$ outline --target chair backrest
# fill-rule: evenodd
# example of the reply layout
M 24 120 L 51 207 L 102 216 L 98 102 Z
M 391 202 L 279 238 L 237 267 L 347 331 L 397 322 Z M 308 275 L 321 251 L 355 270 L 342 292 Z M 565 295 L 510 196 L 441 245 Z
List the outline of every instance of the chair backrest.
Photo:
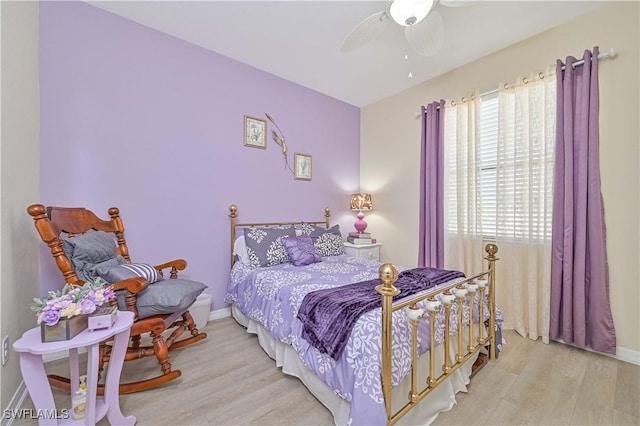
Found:
M 66 283 L 81 285 L 85 282 L 79 278 L 74 269 L 71 261 L 66 254 L 63 248 L 63 241 L 85 233 L 92 230 L 114 233 L 117 244 L 115 255 L 123 256 L 126 261 L 130 262 L 129 252 L 124 235 L 124 226 L 120 217 L 118 208 L 112 207 L 108 211 L 111 220 L 102 220 L 89 210 L 81 207 L 46 207 L 40 204 L 35 204 L 28 207 L 27 211 L 34 219 L 36 228 L 41 238 L 48 246 L 64 278 Z

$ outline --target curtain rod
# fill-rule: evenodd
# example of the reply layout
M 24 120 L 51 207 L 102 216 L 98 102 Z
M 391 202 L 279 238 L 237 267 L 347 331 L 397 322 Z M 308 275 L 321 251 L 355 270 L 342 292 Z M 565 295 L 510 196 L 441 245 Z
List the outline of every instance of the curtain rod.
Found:
M 603 60 L 611 59 L 617 56 L 617 52 L 614 48 L 610 48 L 608 52 L 598 54 L 598 59 L 602 61 Z M 501 89 L 493 89 L 486 92 L 480 93 L 480 97 L 486 96 L 495 93 Z M 580 60 L 572 63 L 572 68 L 583 65 L 585 60 Z M 513 86 L 518 83 L 512 83 L 510 84 L 505 84 L 505 89 Z M 415 118 L 420 118 L 421 112 L 416 112 Z M 562 65 L 562 70 L 565 70 L 566 66 Z M 455 104 L 455 99 L 451 101 Z M 436 109 L 440 109 L 439 105 Z M 463 96 L 463 103 L 465 99 Z M 426 115 L 426 109 L 425 112 Z

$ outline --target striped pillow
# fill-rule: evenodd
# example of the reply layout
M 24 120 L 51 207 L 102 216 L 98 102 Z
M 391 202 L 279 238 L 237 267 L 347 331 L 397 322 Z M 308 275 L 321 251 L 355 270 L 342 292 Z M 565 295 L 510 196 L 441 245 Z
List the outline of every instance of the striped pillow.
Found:
M 109 261 L 95 266 L 91 271 L 93 275 L 101 278 L 111 284 L 130 278 L 136 277 L 137 276 L 146 278 L 150 284 L 154 283 L 163 279 L 159 272 L 151 265 L 141 263 L 123 264 L 118 264 L 117 262 Z M 124 263 L 123 258 L 121 258 Z
M 133 273 L 137 276 L 146 278 L 150 284 L 157 282 L 160 278 L 158 271 L 152 266 L 148 264 L 142 263 L 132 263 L 130 264 L 126 264 L 120 265 L 121 268 L 125 268 Z

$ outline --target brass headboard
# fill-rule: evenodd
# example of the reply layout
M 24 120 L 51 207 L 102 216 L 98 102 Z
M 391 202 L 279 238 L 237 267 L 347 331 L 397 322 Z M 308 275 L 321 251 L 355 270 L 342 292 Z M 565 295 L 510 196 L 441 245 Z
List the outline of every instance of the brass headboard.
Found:
M 325 208 L 325 219 L 321 221 L 301 221 L 279 222 L 265 222 L 243 223 L 238 223 L 237 220 L 238 215 L 237 213 L 238 209 L 236 205 L 234 204 L 229 206 L 229 216 L 231 219 L 231 244 L 230 248 L 232 268 L 235 262 L 234 250 L 234 246 L 236 238 L 236 228 L 257 227 L 255 226 L 265 227 L 274 226 L 291 225 L 295 226 L 296 225 L 308 224 L 315 225 L 324 225 L 328 229 L 330 226 L 330 221 L 331 213 L 329 207 Z

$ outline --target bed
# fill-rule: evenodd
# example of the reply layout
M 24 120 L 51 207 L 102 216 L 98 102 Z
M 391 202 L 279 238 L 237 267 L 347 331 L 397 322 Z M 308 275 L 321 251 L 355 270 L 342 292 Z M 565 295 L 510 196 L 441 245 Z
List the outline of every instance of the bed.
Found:
M 495 360 L 499 349 L 502 315 L 494 300 L 496 245 L 486 245 L 488 269 L 466 277 L 454 271 L 433 271 L 429 268 L 410 269 L 345 255 L 338 225 L 331 227 L 329 208 L 321 221 L 238 223 L 238 207 L 231 204 L 231 269 L 225 301 L 231 305 L 232 317 L 251 333 L 257 334 L 260 345 L 285 373 L 298 377 L 316 398 L 331 411 L 336 425 L 430 424 L 440 412 L 453 408 L 456 392 L 466 391 L 474 363 L 482 351 Z M 369 301 L 348 302 L 344 292 L 366 293 Z M 430 283 L 428 290 L 412 283 L 417 281 Z M 309 240 L 315 249 L 308 250 Z M 332 310 L 339 305 L 342 312 Z

